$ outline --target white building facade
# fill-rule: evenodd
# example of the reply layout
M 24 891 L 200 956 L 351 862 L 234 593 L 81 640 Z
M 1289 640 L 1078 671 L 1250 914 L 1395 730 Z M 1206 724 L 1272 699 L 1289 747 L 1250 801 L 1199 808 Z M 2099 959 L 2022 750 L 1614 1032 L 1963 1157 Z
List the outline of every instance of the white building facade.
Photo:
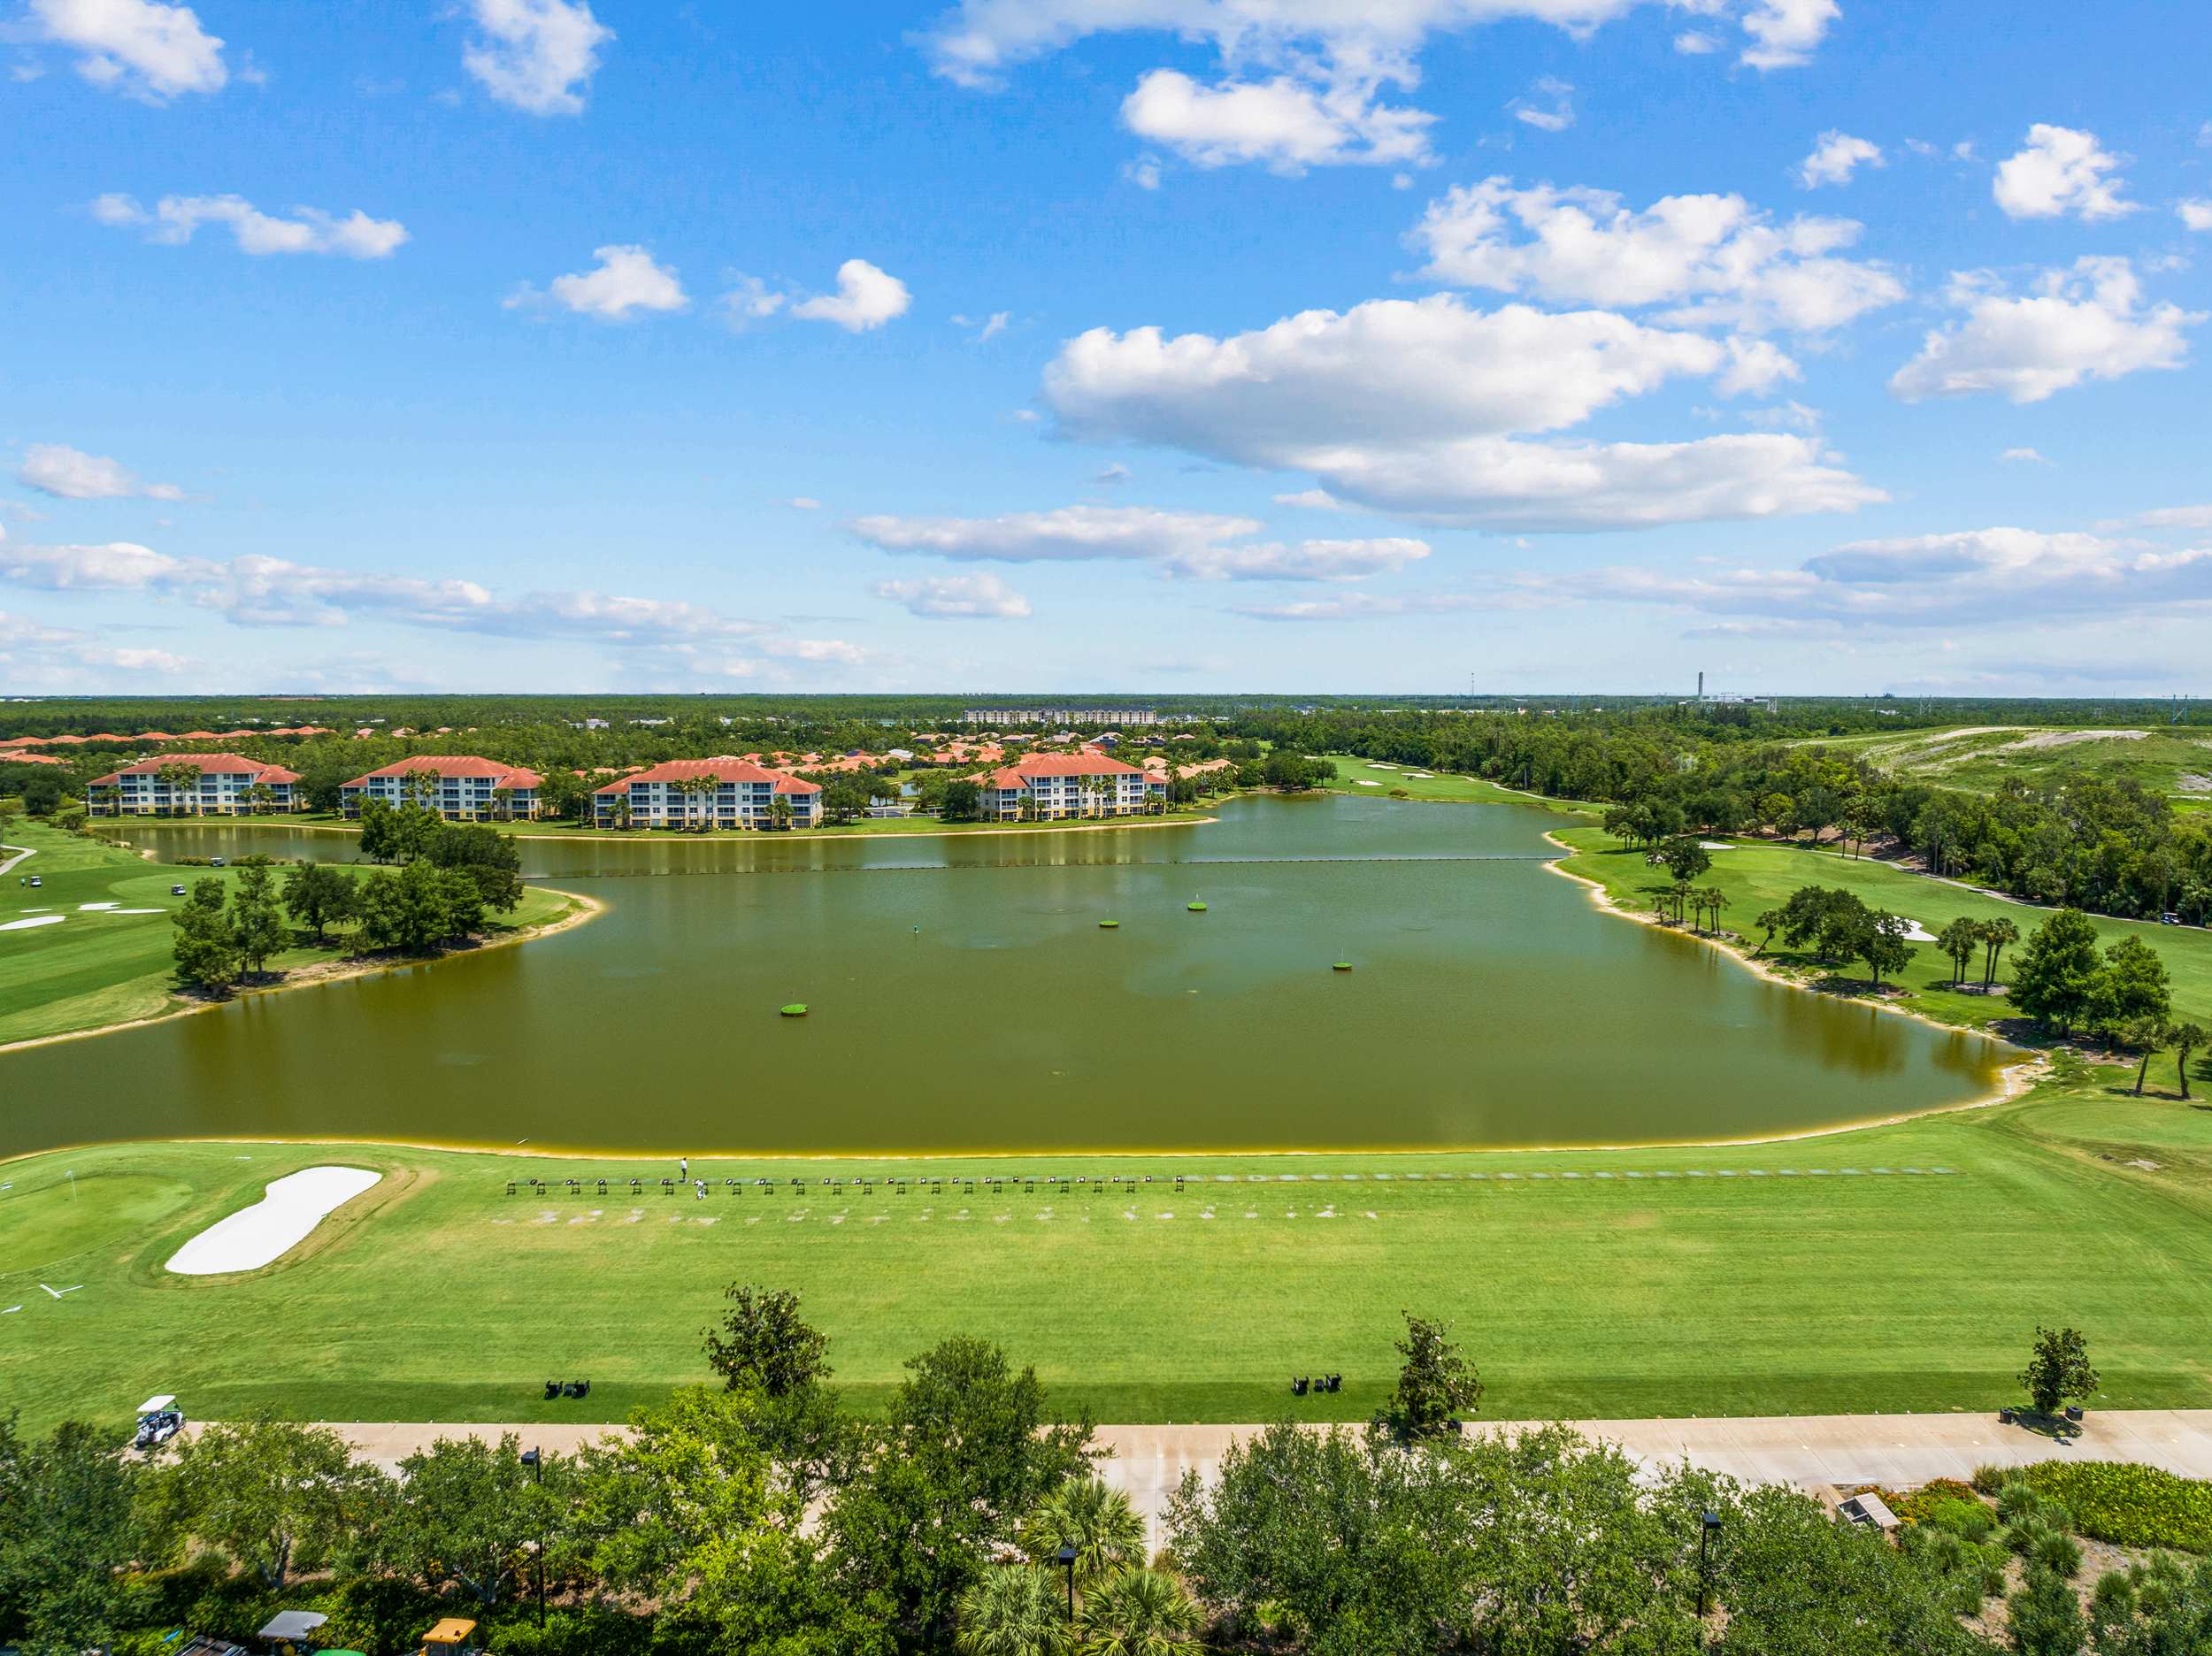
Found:
M 240 815 L 263 810 L 290 812 L 300 808 L 299 775 L 281 767 L 229 754 L 192 754 L 150 757 L 87 784 L 88 809 L 107 815 Z M 175 784 L 160 773 L 165 769 L 189 766 L 196 774 L 191 780 L 179 776 Z

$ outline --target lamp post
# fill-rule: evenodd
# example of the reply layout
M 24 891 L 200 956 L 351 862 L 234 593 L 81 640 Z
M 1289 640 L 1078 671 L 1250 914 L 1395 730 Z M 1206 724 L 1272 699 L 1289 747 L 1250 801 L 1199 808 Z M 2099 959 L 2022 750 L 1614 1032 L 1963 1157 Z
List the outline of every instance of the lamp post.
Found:
M 542 1629 L 546 1618 L 545 1598 L 545 1572 L 542 1506 L 540 1503 L 540 1537 L 534 1546 L 537 1582 L 537 1624 Z M 542 1484 L 542 1461 L 540 1449 L 534 1446 L 520 1454 L 520 1463 L 532 1471 L 534 1482 L 541 1491 Z
M 1069 1624 L 1072 1626 L 1075 1620 L 1075 1599 L 1073 1582 L 1073 1573 L 1078 1550 L 1071 1545 L 1064 1545 L 1056 1551 L 1056 1560 L 1065 1570 Z
M 1709 1543 L 1721 1527 L 1722 1520 L 1718 1514 L 1709 1510 L 1703 1513 L 1701 1522 L 1698 1578 L 1697 1616 L 1701 1622 L 1708 1611 L 1709 1591 L 1708 1561 Z

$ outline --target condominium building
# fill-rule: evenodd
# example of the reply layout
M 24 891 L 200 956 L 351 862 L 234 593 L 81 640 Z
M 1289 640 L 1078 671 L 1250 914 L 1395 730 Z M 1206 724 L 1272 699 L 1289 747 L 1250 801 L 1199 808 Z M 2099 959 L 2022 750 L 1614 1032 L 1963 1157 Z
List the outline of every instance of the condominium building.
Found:
M 1030 755 L 1013 764 L 978 778 L 984 816 L 1000 820 L 1049 820 L 1070 817 L 1140 814 L 1152 800 L 1166 799 L 1167 780 L 1121 762 L 1092 754 Z
M 721 757 L 699 760 L 672 760 L 603 785 L 593 792 L 594 820 L 601 826 L 670 827 L 699 826 L 723 829 L 763 829 L 782 825 L 783 816 L 775 801 L 784 801 L 791 827 L 810 827 L 819 823 L 821 786 L 745 759 Z
M 472 821 L 495 817 L 532 820 L 541 814 L 542 778 L 533 770 L 473 755 L 414 755 L 342 783 L 340 806 L 346 816 L 357 816 L 364 800 L 376 798 L 394 806 L 412 802 L 428 806 L 448 820 Z
M 297 772 L 230 753 L 170 755 L 149 758 L 87 783 L 88 809 L 116 816 L 164 814 L 234 815 L 262 810 L 291 811 L 300 808 Z M 184 778 L 179 767 L 190 767 L 195 777 Z
M 963 721 L 971 725 L 1002 726 L 1009 724 L 1038 724 L 1059 725 L 1098 725 L 1148 726 L 1163 722 L 1155 709 L 1061 707 L 1057 708 L 980 708 L 965 709 Z

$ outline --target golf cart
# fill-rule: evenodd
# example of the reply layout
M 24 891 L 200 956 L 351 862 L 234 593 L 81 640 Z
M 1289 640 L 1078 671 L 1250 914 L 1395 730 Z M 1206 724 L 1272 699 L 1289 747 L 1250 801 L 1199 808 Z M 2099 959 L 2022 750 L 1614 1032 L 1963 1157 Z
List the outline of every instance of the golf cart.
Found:
M 183 1424 L 183 1414 L 175 1407 L 176 1399 L 173 1394 L 160 1394 L 150 1398 L 139 1406 L 137 1426 L 133 1446 L 141 1452 L 157 1449 L 176 1435 Z

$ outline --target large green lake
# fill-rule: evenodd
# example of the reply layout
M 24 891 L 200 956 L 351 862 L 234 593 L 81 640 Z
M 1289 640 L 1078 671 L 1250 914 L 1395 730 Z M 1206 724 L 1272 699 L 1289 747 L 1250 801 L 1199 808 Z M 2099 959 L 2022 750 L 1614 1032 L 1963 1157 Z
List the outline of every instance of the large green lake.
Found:
M 1560 1146 L 1752 1137 L 1850 1123 L 1966 1100 L 1990 1089 L 2003 1050 L 1992 1042 L 1767 984 L 1701 945 L 1599 913 L 1584 887 L 1546 868 L 1548 815 L 1532 808 L 1319 798 L 1233 801 L 1212 824 L 1092 832 L 859 840 L 525 840 L 527 872 L 610 905 L 595 923 L 523 947 L 242 1001 L 202 1015 L 0 1056 L 0 1153 L 92 1140 L 178 1136 L 317 1137 L 588 1149 L 816 1152 Z M 167 851 L 344 857 L 351 842 L 328 835 L 191 825 L 134 831 Z

